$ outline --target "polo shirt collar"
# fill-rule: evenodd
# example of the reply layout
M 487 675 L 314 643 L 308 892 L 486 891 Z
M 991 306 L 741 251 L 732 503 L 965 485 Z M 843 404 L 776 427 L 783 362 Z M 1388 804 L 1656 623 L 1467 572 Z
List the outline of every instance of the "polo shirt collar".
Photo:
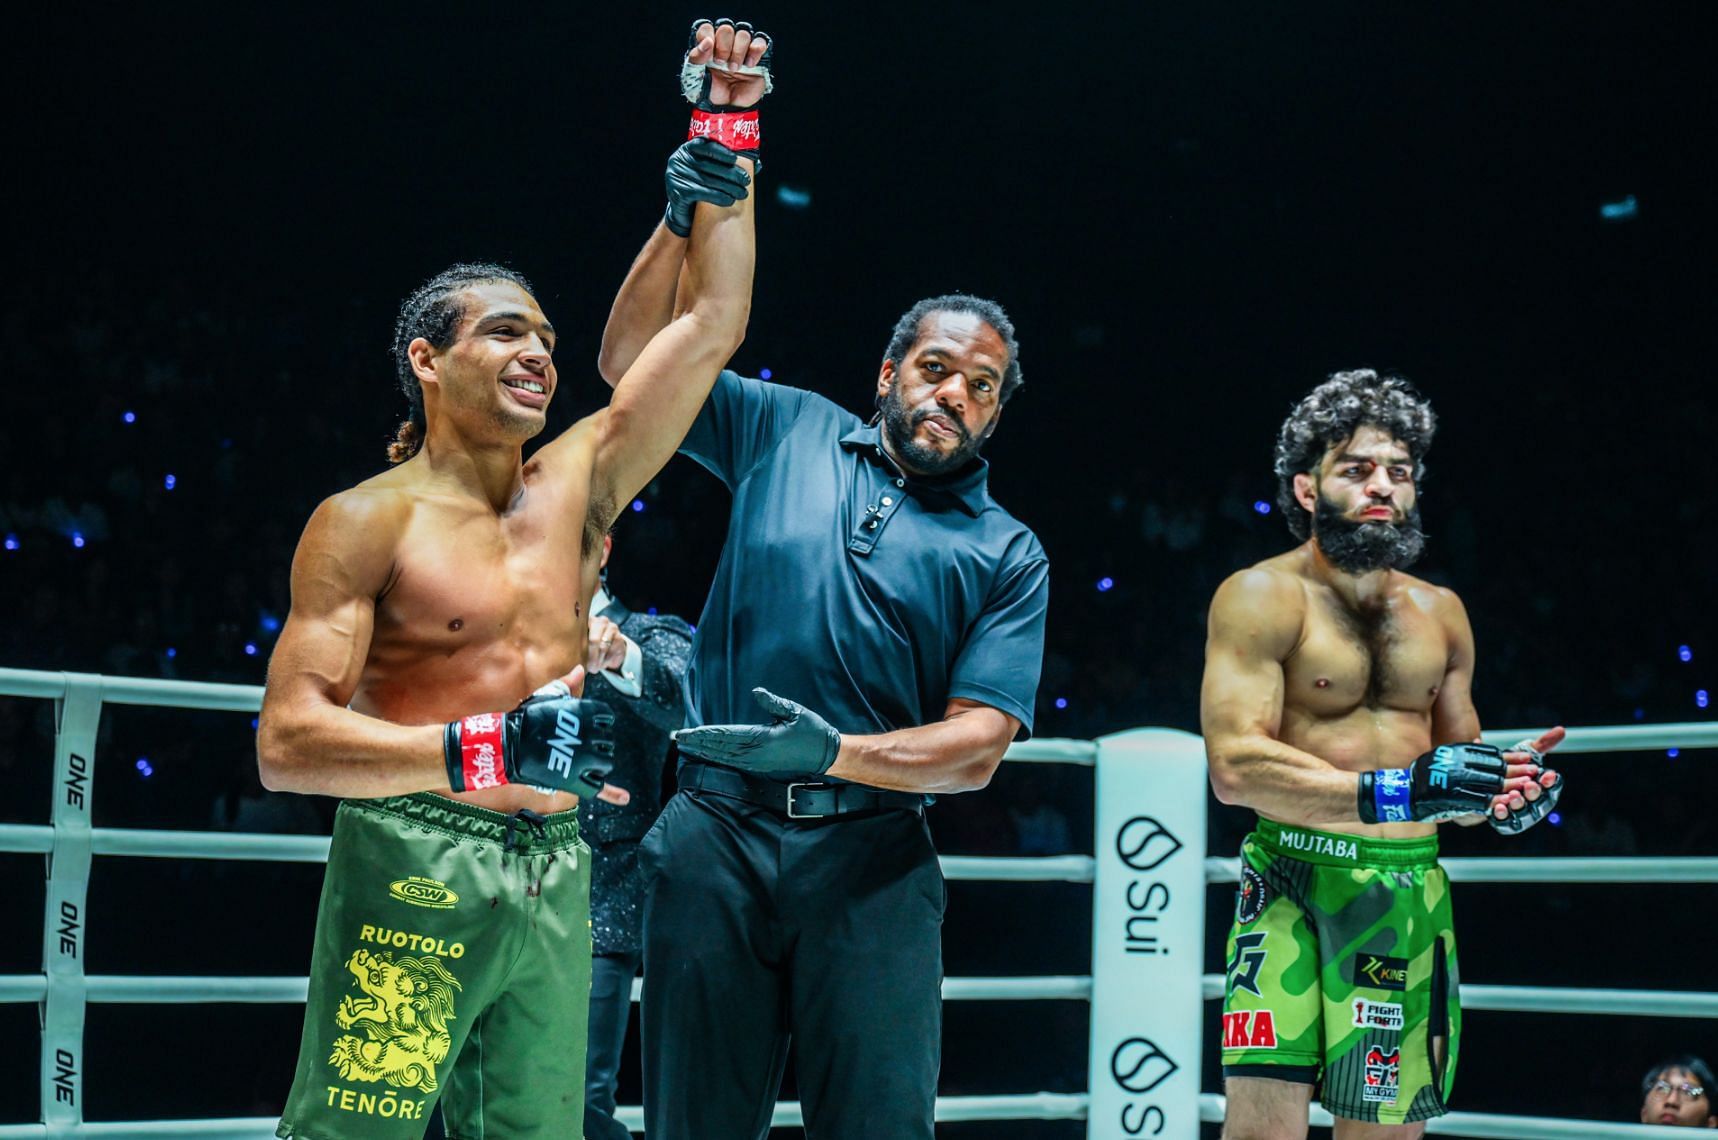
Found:
M 839 438 L 842 449 L 858 452 L 871 461 L 881 464 L 905 478 L 907 488 L 921 495 L 938 496 L 951 499 L 970 515 L 976 518 L 983 510 L 987 497 L 988 462 L 981 456 L 977 456 L 959 471 L 951 475 L 936 477 L 912 476 L 898 470 L 893 461 L 882 448 L 880 423 L 860 424 Z

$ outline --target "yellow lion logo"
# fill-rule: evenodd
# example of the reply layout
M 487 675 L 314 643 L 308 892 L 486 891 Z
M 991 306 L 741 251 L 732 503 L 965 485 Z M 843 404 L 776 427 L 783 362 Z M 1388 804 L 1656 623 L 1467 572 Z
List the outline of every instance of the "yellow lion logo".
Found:
M 368 1040 L 350 1034 L 337 1037 L 328 1063 L 337 1067 L 342 1078 L 372 1082 L 383 1080 L 395 1087 L 412 1087 L 427 1094 L 438 1089 L 435 1066 L 446 1059 L 452 1042 L 446 1026 L 454 1017 L 453 992 L 462 986 L 436 957 L 394 959 L 389 951 L 376 956 L 360 949 L 345 963 L 365 997 L 344 996 L 335 1018 L 339 1028 L 350 1029 L 361 1023 Z

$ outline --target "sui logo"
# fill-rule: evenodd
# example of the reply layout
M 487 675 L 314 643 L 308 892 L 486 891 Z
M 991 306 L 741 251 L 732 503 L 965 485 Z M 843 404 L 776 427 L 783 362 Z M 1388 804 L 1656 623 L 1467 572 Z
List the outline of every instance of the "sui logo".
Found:
M 1110 1064 L 1112 1078 L 1119 1087 L 1131 1093 L 1142 1094 L 1151 1092 L 1178 1071 L 1179 1066 L 1148 1038 L 1132 1037 L 1121 1042 L 1113 1052 Z
M 1116 852 L 1127 866 L 1137 871 L 1150 871 L 1160 866 L 1182 849 L 1183 845 L 1179 839 L 1155 818 L 1148 816 L 1136 816 L 1122 826 L 1116 834 Z

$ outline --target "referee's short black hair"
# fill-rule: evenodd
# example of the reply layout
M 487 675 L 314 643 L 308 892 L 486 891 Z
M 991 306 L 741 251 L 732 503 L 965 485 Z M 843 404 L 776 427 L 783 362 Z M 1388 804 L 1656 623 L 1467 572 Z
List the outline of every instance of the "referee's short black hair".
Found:
M 1024 385 L 1014 325 L 1001 305 L 995 301 L 966 294 L 955 293 L 926 298 L 914 304 L 895 324 L 883 358 L 898 365 L 920 338 L 923 320 L 932 313 L 943 312 L 967 313 L 976 316 L 992 327 L 1004 342 L 1009 358 L 1003 374 L 999 395 L 999 407 Z

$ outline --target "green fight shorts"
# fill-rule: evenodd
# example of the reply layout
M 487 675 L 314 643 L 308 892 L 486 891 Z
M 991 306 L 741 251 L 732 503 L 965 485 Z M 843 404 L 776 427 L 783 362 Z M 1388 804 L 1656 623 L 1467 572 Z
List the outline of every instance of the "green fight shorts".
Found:
M 276 1136 L 309 1140 L 420 1139 L 439 1099 L 449 1140 L 577 1137 L 581 1134 L 591 960 L 588 847 L 579 840 L 575 811 L 544 817 L 509 816 L 428 793 L 371 800 L 346 800 L 338 810 L 314 938 L 305 1023 L 295 1078 Z
M 1387 1125 L 1443 1115 L 1455 1073 L 1460 1024 L 1457 964 L 1447 875 L 1437 864 L 1438 838 L 1396 840 L 1328 833 L 1262 820 L 1243 844 L 1235 921 L 1228 943 L 1221 1039 L 1224 1074 L 1322 1085 L 1321 1102 L 1333 1116 Z

